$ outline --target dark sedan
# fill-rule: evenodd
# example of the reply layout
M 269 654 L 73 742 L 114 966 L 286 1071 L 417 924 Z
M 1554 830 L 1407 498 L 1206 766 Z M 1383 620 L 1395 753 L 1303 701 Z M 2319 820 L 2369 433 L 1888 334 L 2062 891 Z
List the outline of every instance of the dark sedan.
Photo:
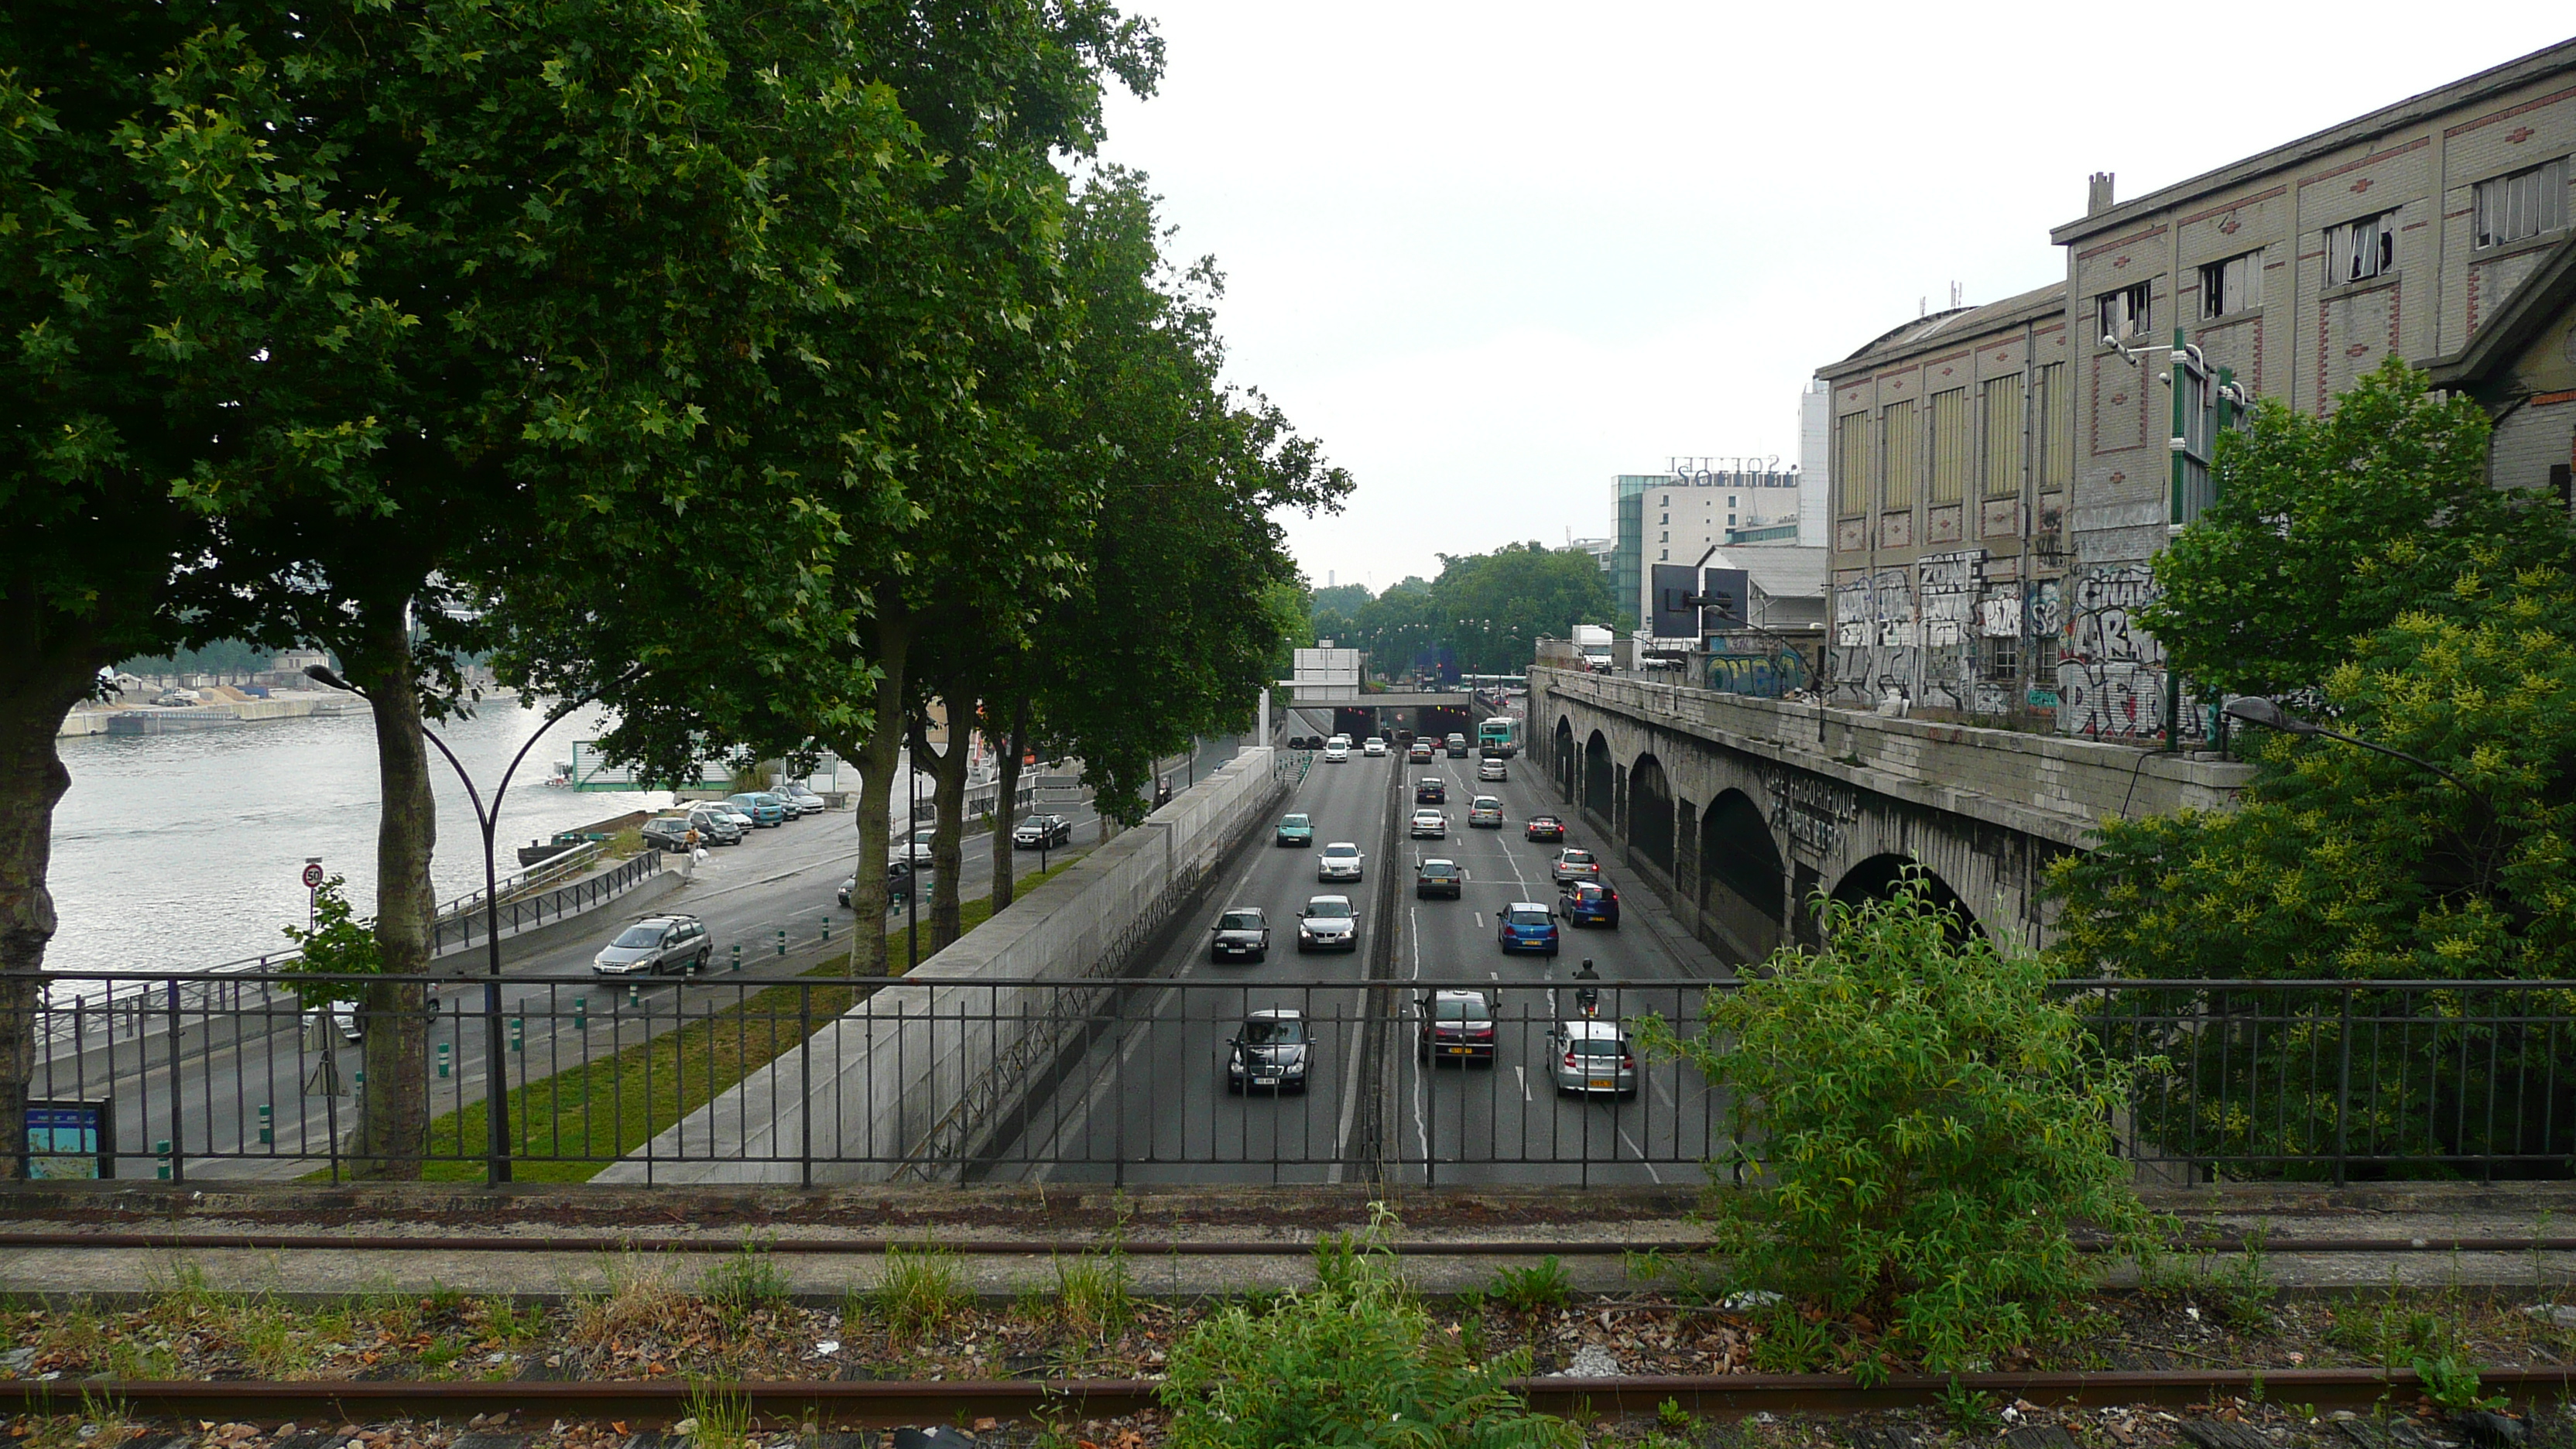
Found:
M 1525 827 L 1525 839 L 1532 841 L 1562 842 L 1566 837 L 1565 827 L 1560 819 L 1551 815 L 1538 815 L 1528 820 Z
M 1415 803 L 1420 804 L 1445 804 L 1445 782 L 1437 777 L 1424 777 L 1418 781 L 1415 791 Z
M 1242 960 L 1256 962 L 1265 961 L 1270 935 L 1265 915 L 1259 908 L 1237 907 L 1224 911 L 1212 929 L 1211 959 L 1217 961 Z
M 1067 817 L 1051 814 L 1031 816 L 1019 824 L 1013 831 L 1013 842 L 1016 849 L 1040 849 L 1071 844 L 1075 824 Z
M 1463 872 L 1454 861 L 1434 858 L 1423 861 L 1417 869 L 1416 898 L 1440 898 L 1459 899 L 1462 894 Z
M 1270 1009 L 1251 1012 L 1227 1047 L 1227 1091 L 1241 1094 L 1247 1090 L 1305 1091 L 1312 1047 L 1300 1012 L 1293 1009 Z

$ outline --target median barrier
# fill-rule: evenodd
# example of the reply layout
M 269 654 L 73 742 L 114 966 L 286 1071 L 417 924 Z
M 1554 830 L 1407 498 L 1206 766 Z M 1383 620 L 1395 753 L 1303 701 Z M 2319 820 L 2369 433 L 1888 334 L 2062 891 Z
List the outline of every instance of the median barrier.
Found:
M 721 1183 L 863 1181 L 947 1176 L 1015 1120 L 1095 1013 L 1068 1007 L 1061 986 L 1011 986 L 1009 981 L 1071 982 L 1118 975 L 1122 966 L 1285 793 L 1267 746 L 1249 748 L 971 933 L 860 1003 L 594 1179 L 600 1182 Z

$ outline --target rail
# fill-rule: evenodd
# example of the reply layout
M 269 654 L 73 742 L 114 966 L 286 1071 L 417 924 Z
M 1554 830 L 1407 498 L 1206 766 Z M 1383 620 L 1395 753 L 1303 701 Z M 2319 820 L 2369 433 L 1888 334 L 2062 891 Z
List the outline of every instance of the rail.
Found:
M 510 1095 L 510 1158 L 578 1179 L 618 1161 L 646 1176 L 686 1163 L 697 1180 L 846 1180 L 928 1168 L 968 1179 L 1092 1182 L 1337 1181 L 1377 1174 L 1400 1184 L 1695 1182 L 1730 1151 L 1728 1105 L 1685 1063 L 1585 1050 L 1559 1025 L 1579 1016 L 1565 981 L 1327 979 L 1229 963 L 1186 979 L 986 979 L 919 982 L 877 1001 L 899 978 L 749 977 L 718 967 L 684 978 L 510 977 L 500 983 L 508 1044 L 497 1085 Z M 2576 982 L 2236 982 L 2075 980 L 2053 988 L 2087 1016 L 2098 1056 L 2136 1072 L 2113 1126 L 2117 1148 L 2149 1180 L 2576 1176 Z M 358 1091 L 408 1091 L 440 1128 L 427 1156 L 449 1176 L 484 1168 L 484 976 L 416 977 L 434 990 L 419 1078 L 394 1084 L 348 1082 L 364 1064 L 341 1032 L 314 1030 L 276 972 L 217 979 L 116 972 L 87 979 L 133 1005 L 113 1033 L 82 1002 L 44 1007 L 31 1095 L 51 1103 L 98 1103 L 114 1175 L 175 1178 L 267 1160 L 339 1167 Z M 1004 1129 L 968 1137 L 906 1132 L 874 1096 L 882 1083 L 932 1082 L 907 1066 L 946 1063 L 997 1035 L 1061 1041 Z M 1602 981 L 1601 1022 L 1660 1014 L 1686 1035 L 1699 1029 L 1707 996 L 1739 982 Z M 1487 1009 L 1424 1020 L 1440 990 L 1481 993 Z M 357 1035 L 393 1028 L 370 1012 L 353 1012 Z M 1272 949 L 1292 952 L 1294 922 L 1280 922 Z M 721 1096 L 737 1104 L 731 1115 L 692 1115 Z
M 661 852 L 649 849 L 605 872 L 537 893 L 503 897 L 498 906 L 498 927 L 504 937 L 572 915 L 582 914 L 662 870 Z M 480 909 L 466 914 L 442 918 L 433 924 L 433 954 L 474 945 L 483 939 L 487 917 Z
M 503 901 L 578 875 L 596 865 L 606 849 L 603 841 L 587 841 L 499 880 L 499 894 Z M 486 894 L 479 888 L 441 905 L 434 914 L 440 920 L 481 912 Z

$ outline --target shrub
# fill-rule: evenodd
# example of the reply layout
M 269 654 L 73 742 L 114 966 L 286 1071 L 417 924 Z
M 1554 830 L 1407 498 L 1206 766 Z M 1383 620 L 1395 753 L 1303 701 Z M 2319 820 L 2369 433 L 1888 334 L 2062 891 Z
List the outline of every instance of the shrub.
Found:
M 2136 1201 L 2107 1124 L 2126 1096 L 2126 1069 L 2103 1064 L 2077 1011 L 2048 998 L 2046 972 L 2034 958 L 1998 951 L 1931 898 L 1931 888 L 1916 878 L 1886 902 L 1820 905 L 1825 947 L 1813 957 L 1784 947 L 1756 980 L 1712 996 L 1703 1031 L 1684 1041 L 1657 1019 L 1640 1026 L 1647 1048 L 1686 1056 L 1735 1106 L 1732 1167 L 1752 1186 L 1714 1198 L 1714 1244 L 1738 1281 L 1821 1298 L 1834 1321 L 1860 1318 L 1884 1333 L 1880 1348 L 1943 1369 L 1970 1367 L 2030 1338 L 2052 1312 L 2091 1286 L 2068 1229 L 2087 1222 L 2141 1255 L 2152 1251 L 2157 1221 Z

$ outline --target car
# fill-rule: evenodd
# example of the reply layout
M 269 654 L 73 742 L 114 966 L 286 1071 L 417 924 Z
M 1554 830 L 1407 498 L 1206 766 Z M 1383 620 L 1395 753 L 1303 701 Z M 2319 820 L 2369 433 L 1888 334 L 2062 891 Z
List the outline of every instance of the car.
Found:
M 308 1034 L 316 1028 L 327 1010 L 331 1022 L 344 1042 L 355 1046 L 364 1040 L 363 1023 L 354 1006 L 348 1003 L 334 1003 L 327 1006 L 307 1010 L 302 1016 Z M 312 1044 L 317 1050 L 319 1044 Z
M 1340 895 L 1319 895 L 1311 897 L 1300 913 L 1298 947 L 1299 953 L 1324 950 L 1356 950 L 1356 920 L 1349 897 Z
M 657 974 L 668 968 L 694 972 L 705 967 L 712 955 L 712 945 L 703 922 L 693 915 L 659 915 L 638 918 L 594 956 L 593 969 L 596 975 Z
M 784 804 L 776 797 L 766 792 L 746 792 L 728 796 L 725 802 L 750 817 L 754 827 L 768 828 L 782 826 L 788 817 Z
M 912 831 L 909 839 L 892 847 L 889 853 L 890 861 L 926 865 L 932 861 L 936 827 L 922 827 Z
M 1529 819 L 1525 826 L 1525 839 L 1529 841 L 1563 842 L 1567 836 L 1561 819 L 1552 815 L 1538 815 Z
M 1417 869 L 1416 892 L 1417 898 L 1443 898 L 1456 899 L 1461 898 L 1464 874 L 1454 861 L 1432 857 L 1421 862 Z
M 1491 1005 L 1480 991 L 1442 988 L 1419 1002 L 1421 1013 L 1417 1025 L 1417 1060 L 1428 1065 L 1447 1060 L 1490 1065 L 1494 1062 L 1496 1032 Z
M 1387 743 L 1380 737 L 1372 736 L 1363 740 L 1362 751 L 1365 757 L 1379 758 L 1387 755 Z
M 1321 753 L 1321 759 L 1328 763 L 1345 763 L 1350 757 L 1350 747 L 1337 739 L 1327 741 Z
M 1447 818 L 1444 812 L 1431 809 L 1420 809 L 1413 812 L 1408 824 L 1408 839 L 1445 839 L 1447 834 Z
M 1559 953 L 1559 931 L 1549 907 L 1541 902 L 1513 902 L 1498 913 L 1496 923 L 1498 946 L 1505 954 L 1528 951 L 1553 957 Z
M 1471 828 L 1501 828 L 1505 822 L 1502 805 L 1498 796 L 1480 795 L 1472 798 L 1466 821 Z
M 1597 880 L 1575 881 L 1557 902 L 1557 911 L 1569 927 L 1596 924 L 1617 930 L 1620 913 L 1619 898 L 1614 890 Z
M 741 843 L 747 832 L 734 813 L 707 805 L 697 805 L 690 808 L 684 817 L 691 827 L 699 832 L 703 842 L 720 845 L 735 845 Z
M 821 795 L 802 783 L 791 782 L 778 786 L 772 793 L 779 795 L 786 803 L 794 807 L 799 815 L 823 814 L 830 808 L 828 803 Z
M 1550 865 L 1550 873 L 1553 880 L 1561 886 L 1571 881 L 1600 879 L 1600 864 L 1591 851 L 1569 847 L 1560 851 Z
M 1053 814 L 1042 814 L 1029 817 L 1018 824 L 1013 831 L 1013 844 L 1016 849 L 1038 849 L 1071 844 L 1075 824 L 1069 817 Z
M 1409 763 L 1428 763 L 1434 759 L 1435 753 L 1430 741 L 1417 739 L 1408 749 L 1407 758 Z
M 1211 959 L 1215 961 L 1248 960 L 1256 963 L 1265 960 L 1270 937 L 1266 916 L 1260 908 L 1239 906 L 1225 910 L 1212 928 Z
M 1445 804 L 1445 781 L 1439 777 L 1423 777 L 1417 781 L 1414 794 L 1416 804 Z
M 1453 732 L 1447 735 L 1444 742 L 1445 753 L 1448 758 L 1459 759 L 1466 758 L 1468 751 L 1468 742 L 1465 734 Z
M 1300 1010 L 1285 1008 L 1271 1008 L 1249 1012 L 1235 1036 L 1229 1040 L 1227 1054 L 1227 1086 L 1230 1093 L 1244 1093 L 1247 1089 L 1304 1092 L 1307 1086 L 1309 1062 L 1313 1047 Z
M 692 847 L 691 836 L 696 833 L 687 816 L 664 816 L 646 821 L 639 832 L 645 845 L 668 853 L 684 853 Z
M 1489 756 L 1479 761 L 1477 776 L 1478 781 L 1504 782 L 1509 778 L 1507 762 L 1503 758 Z
M 1364 855 L 1353 842 L 1333 842 L 1326 845 L 1318 858 L 1318 879 L 1324 881 L 1346 880 L 1357 881 L 1362 880 Z
M 1617 1023 L 1597 1020 L 1573 1020 L 1556 1023 L 1547 1038 L 1551 1077 L 1558 1094 L 1585 1095 L 1599 1093 L 1622 1097 L 1634 1095 L 1639 1080 L 1632 1042 Z
M 728 799 L 705 802 L 703 808 L 719 813 L 732 822 L 743 835 L 747 836 L 756 828 L 756 822 L 751 812 Z
M 1327 738 L 1327 745 L 1338 744 L 1347 749 L 1354 747 L 1354 742 L 1348 734 L 1338 732 Z
M 1314 832 L 1309 815 L 1301 812 L 1282 816 L 1275 830 L 1275 845 L 1280 846 L 1312 846 Z

